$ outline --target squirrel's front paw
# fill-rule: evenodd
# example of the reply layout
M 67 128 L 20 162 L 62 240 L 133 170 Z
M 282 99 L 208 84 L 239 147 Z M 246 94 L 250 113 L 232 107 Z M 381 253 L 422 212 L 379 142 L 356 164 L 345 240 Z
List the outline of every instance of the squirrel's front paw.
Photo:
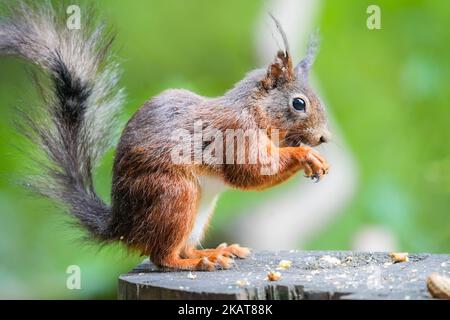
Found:
M 305 176 L 311 178 L 317 182 L 319 181 L 322 176 L 328 173 L 329 169 L 329 165 L 325 159 L 316 151 L 308 147 L 305 153 L 300 160 L 305 173 Z

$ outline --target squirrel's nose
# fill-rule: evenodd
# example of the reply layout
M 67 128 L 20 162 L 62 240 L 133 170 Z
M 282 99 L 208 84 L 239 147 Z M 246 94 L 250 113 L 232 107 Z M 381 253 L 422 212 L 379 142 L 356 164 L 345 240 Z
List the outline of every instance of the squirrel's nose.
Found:
M 320 135 L 319 140 L 319 144 L 324 143 L 326 143 L 330 141 L 330 137 L 331 135 L 329 131 L 327 130 L 325 131 Z

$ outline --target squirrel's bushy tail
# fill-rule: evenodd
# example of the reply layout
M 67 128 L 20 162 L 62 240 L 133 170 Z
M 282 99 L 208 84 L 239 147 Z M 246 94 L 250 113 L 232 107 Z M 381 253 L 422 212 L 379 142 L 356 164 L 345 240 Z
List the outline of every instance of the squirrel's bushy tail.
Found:
M 69 30 L 66 25 L 66 10 L 54 10 L 48 1 L 40 6 L 18 1 L 0 14 L 0 55 L 10 55 L 19 56 L 41 67 L 49 81 L 42 83 L 42 78 L 36 84 L 42 96 L 42 106 L 22 112 L 21 131 L 40 147 L 47 161 L 41 164 L 41 174 L 34 178 L 31 184 L 40 194 L 52 198 L 65 205 L 70 213 L 86 228 L 93 237 L 102 240 L 109 240 L 108 226 L 111 208 L 96 195 L 93 184 L 92 171 L 101 156 L 110 145 L 112 140 L 111 133 L 115 130 L 117 114 L 123 100 L 123 93 L 117 84 L 119 76 L 117 65 L 111 62 L 108 53 L 113 37 L 107 33 L 102 25 L 92 26 L 93 17 L 88 12 L 82 12 L 81 30 Z

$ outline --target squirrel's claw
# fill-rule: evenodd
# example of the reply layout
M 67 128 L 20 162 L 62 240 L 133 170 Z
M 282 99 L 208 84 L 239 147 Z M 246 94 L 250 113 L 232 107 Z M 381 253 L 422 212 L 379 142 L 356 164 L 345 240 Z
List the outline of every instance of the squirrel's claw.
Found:
M 318 183 L 320 180 L 321 176 L 317 173 L 314 174 L 310 177 L 314 183 Z

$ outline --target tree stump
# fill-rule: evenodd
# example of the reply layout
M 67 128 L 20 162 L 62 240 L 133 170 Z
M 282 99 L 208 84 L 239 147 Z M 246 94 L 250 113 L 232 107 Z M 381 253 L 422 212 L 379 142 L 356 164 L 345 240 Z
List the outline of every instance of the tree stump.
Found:
M 304 299 L 430 299 L 431 297 L 427 290 L 426 277 L 434 271 L 450 277 L 450 254 L 410 254 L 408 262 L 394 263 L 388 253 L 351 252 L 347 251 L 298 251 L 292 250 L 275 252 L 262 251 L 253 253 L 245 260 L 236 259 L 236 266 L 232 269 L 212 272 L 165 271 L 159 269 L 147 260 L 127 274 L 119 277 L 118 298 L 126 300 L 133 299 L 227 299 L 231 300 L 252 299 L 268 300 L 273 299 L 299 300 Z M 267 275 L 270 270 L 278 271 L 282 277 L 277 281 L 267 281 Z M 284 259 L 292 262 L 291 266 L 285 270 L 278 265 Z

